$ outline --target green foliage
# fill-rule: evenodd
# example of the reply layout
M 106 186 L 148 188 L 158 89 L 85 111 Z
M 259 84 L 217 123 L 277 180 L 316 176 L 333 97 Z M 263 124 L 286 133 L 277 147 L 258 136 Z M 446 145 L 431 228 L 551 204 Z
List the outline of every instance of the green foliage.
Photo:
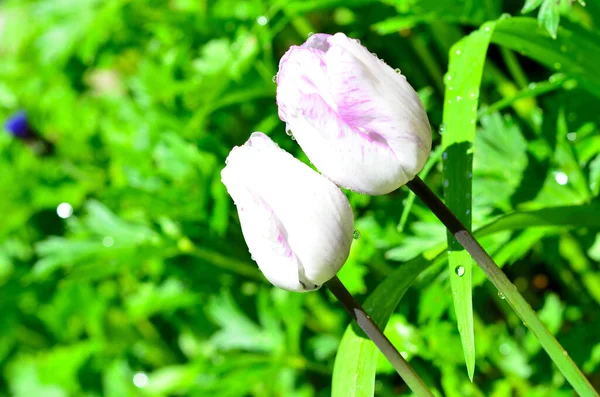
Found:
M 422 177 L 460 213 L 469 210 L 477 236 L 597 388 L 600 384 L 600 309 L 600 206 L 597 199 L 600 189 L 600 37 L 600 6 L 591 0 L 585 7 L 551 0 L 522 2 L 399 0 L 258 1 L 16 0 L 0 3 L 0 119 L 24 108 L 39 135 L 54 145 L 54 153 L 42 156 L 11 134 L 0 135 L 0 396 L 136 396 L 143 395 L 246 396 L 387 396 L 410 393 L 329 293 L 293 294 L 272 288 L 257 270 L 245 246 L 236 214 L 219 176 L 227 153 L 256 130 L 262 130 L 299 158 L 305 158 L 278 121 L 273 80 L 281 54 L 313 32 L 344 32 L 356 38 L 392 66 L 400 68 L 424 99 L 434 132 L 434 151 Z M 348 191 L 360 235 L 340 276 L 404 355 L 434 391 L 447 396 L 570 396 L 572 391 L 524 325 L 477 268 L 472 268 L 471 283 L 456 284 L 457 248 L 451 244 L 449 258 L 444 228 L 419 200 L 403 189 L 386 196 L 366 197 Z M 65 219 L 56 216 L 60 203 L 70 203 L 74 213 Z M 464 142 L 474 145 L 450 156 L 443 155 L 451 145 Z M 538 10 L 538 20 L 519 14 Z M 465 339 L 465 329 L 473 329 L 472 337 Z

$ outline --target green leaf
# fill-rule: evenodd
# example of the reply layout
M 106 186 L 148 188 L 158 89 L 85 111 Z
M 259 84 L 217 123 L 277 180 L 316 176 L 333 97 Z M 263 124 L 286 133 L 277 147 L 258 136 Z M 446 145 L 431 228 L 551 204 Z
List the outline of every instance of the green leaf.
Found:
M 526 13 L 530 12 L 534 10 L 540 6 L 544 0 L 527 0 L 524 5 L 521 11 L 522 13 Z
M 600 204 L 595 203 L 586 205 L 552 207 L 529 211 L 519 211 L 499 217 L 499 218 L 479 229 L 475 233 L 475 237 L 481 237 L 505 230 L 514 230 L 528 228 L 538 226 L 566 226 L 589 227 L 600 227 Z
M 486 23 L 479 29 L 452 46 L 450 52 L 449 69 L 445 78 L 444 131 L 442 136 L 444 175 L 444 193 L 446 204 L 469 230 L 471 226 L 472 210 L 473 145 L 475 138 L 475 132 L 479 91 L 487 49 L 496 23 Z M 468 254 L 448 231 L 448 260 L 455 311 L 469 378 L 473 378 L 475 366 L 475 354 L 472 300 L 472 260 Z
M 560 3 L 555 0 L 545 0 L 541 7 L 538 16 L 538 20 L 547 30 L 554 39 L 556 39 L 560 18 L 558 3 Z
M 600 75 L 597 70 L 600 63 L 600 38 L 597 34 L 570 23 L 565 23 L 558 30 L 557 38 L 553 39 L 534 19 L 525 17 L 514 17 L 498 20 L 492 38 L 492 42 L 518 52 L 547 66 L 553 70 L 562 72 L 576 79 L 581 87 L 593 94 L 600 97 Z

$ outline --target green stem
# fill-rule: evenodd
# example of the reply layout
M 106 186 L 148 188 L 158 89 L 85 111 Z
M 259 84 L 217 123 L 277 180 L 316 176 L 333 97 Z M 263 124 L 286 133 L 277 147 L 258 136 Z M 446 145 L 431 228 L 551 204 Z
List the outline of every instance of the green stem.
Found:
M 517 84 L 521 89 L 525 88 L 528 84 L 527 78 L 520 65 L 517 58 L 513 52 L 508 49 L 504 47 L 500 47 L 501 54 L 504 61 L 507 67 L 509 72 Z
M 468 252 L 483 271 L 491 282 L 504 297 L 526 326 L 531 330 L 542 346 L 567 380 L 580 396 L 588 397 L 598 397 L 598 394 L 581 371 L 558 342 L 541 321 L 531 307 L 489 255 L 460 221 L 426 184 L 418 177 L 406 184 L 432 211 Z
M 349 314 L 389 361 L 413 393 L 418 397 L 433 397 L 432 393 L 418 375 L 407 362 L 366 312 L 345 287 L 336 275 L 325 284 L 333 294 L 341 303 Z

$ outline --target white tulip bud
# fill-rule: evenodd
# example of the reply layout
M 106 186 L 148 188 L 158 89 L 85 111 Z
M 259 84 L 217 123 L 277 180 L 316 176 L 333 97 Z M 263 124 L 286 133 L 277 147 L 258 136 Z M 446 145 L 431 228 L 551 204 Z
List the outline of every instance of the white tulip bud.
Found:
M 281 58 L 277 80 L 277 101 L 279 108 L 279 115 L 313 164 L 326 176 L 340 186 L 359 192 L 375 195 L 386 194 L 398 188 L 414 178 L 424 165 L 430 152 L 432 138 L 429 122 L 420 99 L 405 77 L 372 54 L 356 40 L 351 39 L 340 32 L 334 35 L 318 34 L 311 36 L 302 46 L 294 46 Z
M 346 196 L 330 181 L 283 150 L 263 133 L 255 132 L 244 145 L 233 149 L 227 158 L 226 165 L 221 174 L 222 180 L 237 207 L 243 234 L 251 254 L 262 272 L 271 283 L 281 288 L 292 291 L 308 291 L 317 289 L 324 283 L 334 277 L 347 259 L 353 236 L 353 214 Z

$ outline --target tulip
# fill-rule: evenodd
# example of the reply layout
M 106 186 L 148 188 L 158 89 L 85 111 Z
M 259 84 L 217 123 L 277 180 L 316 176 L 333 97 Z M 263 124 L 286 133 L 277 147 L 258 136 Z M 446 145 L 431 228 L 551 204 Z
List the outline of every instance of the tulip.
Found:
M 386 194 L 398 188 L 414 178 L 424 165 L 431 149 L 431 131 L 427 116 L 417 94 L 404 77 L 370 52 L 356 40 L 351 39 L 340 32 L 334 35 L 320 34 L 312 35 L 303 45 L 291 47 L 281 59 L 277 76 L 277 100 L 279 115 L 313 164 L 326 176 L 340 186 L 359 192 L 374 195 Z
M 226 165 L 221 174 L 223 182 L 236 205 L 243 234 L 252 257 L 268 280 L 274 285 L 287 290 L 302 292 L 318 289 L 324 283 L 334 277 L 347 259 L 353 236 L 353 214 L 347 198 L 335 184 L 283 150 L 263 133 L 255 132 L 244 145 L 233 149 L 226 160 Z

